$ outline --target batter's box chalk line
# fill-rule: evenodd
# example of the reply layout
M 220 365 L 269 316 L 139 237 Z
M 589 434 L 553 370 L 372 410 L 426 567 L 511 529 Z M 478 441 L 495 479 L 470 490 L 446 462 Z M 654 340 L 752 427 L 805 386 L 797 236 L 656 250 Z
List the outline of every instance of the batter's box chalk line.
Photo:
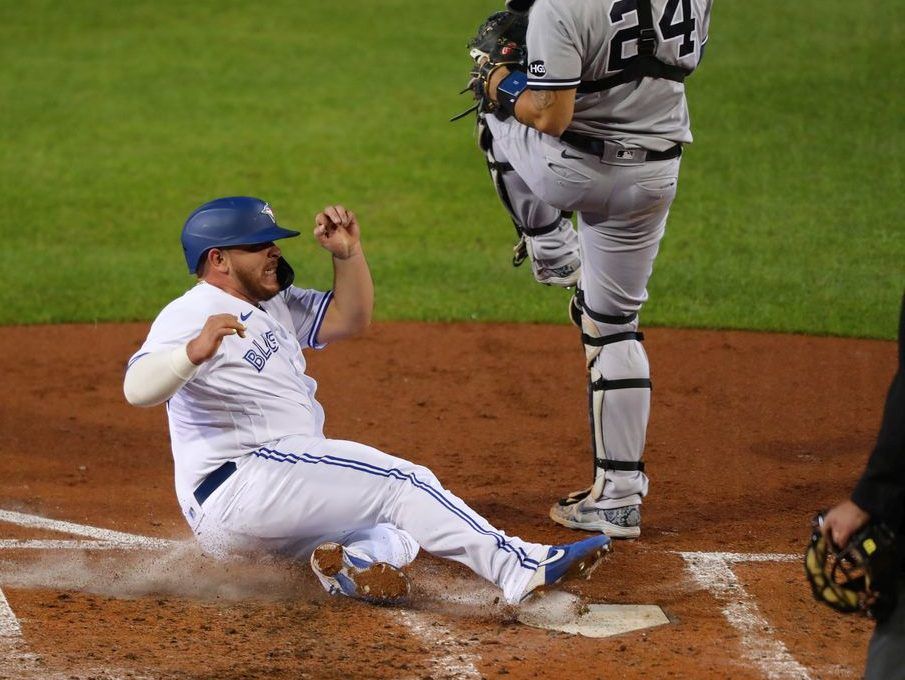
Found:
M 696 583 L 722 603 L 722 613 L 730 625 L 740 634 L 742 649 L 746 659 L 757 668 L 770 680 L 812 680 L 809 671 L 792 657 L 785 645 L 776 636 L 776 631 L 760 612 L 756 603 L 733 572 L 732 565 L 737 564 L 762 562 L 773 563 L 799 562 L 802 557 L 794 554 L 772 553 L 753 554 L 724 552 L 678 552 L 685 562 L 685 567 Z
M 78 539 L 0 539 L 0 550 L 162 550 L 170 547 L 175 543 L 168 540 L 121 532 L 12 511 L 0 510 L 0 522 L 33 529 L 57 532 L 82 537 Z M 38 678 L 49 680 L 68 678 L 71 674 L 50 674 L 41 666 L 39 657 L 29 652 L 24 640 L 20 623 L 0 587 L 0 676 L 25 679 Z M 111 677 L 111 669 L 105 669 L 99 674 L 105 677 Z

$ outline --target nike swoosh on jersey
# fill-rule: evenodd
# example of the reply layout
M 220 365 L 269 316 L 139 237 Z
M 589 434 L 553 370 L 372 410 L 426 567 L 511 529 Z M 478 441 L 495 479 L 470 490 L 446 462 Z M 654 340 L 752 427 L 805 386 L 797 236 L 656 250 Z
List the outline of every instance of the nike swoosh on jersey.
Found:
M 538 563 L 538 567 L 553 563 L 557 561 L 562 558 L 565 554 L 565 550 L 561 549 L 555 549 L 552 555 L 548 556 L 547 558 L 542 561 Z
M 240 314 L 240 319 L 243 323 L 244 322 L 253 314 L 253 311 L 249 311 L 248 313 L 244 314 Z

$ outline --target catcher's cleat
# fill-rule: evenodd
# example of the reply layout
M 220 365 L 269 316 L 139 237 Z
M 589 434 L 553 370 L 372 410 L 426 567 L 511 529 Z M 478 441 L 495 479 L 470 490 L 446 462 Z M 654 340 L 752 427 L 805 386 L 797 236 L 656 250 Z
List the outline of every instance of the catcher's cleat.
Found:
M 404 600 L 409 596 L 411 588 L 409 579 L 401 569 L 387 563 L 374 562 L 361 553 L 342 546 L 337 543 L 329 542 L 321 545 L 313 552 L 310 562 L 313 571 L 325 589 L 332 595 L 343 595 L 376 604 L 395 604 Z
M 639 505 L 631 505 L 608 509 L 594 507 L 594 501 L 586 490 L 568 495 L 551 507 L 549 515 L 552 520 L 568 528 L 589 531 L 598 531 L 614 538 L 638 538 L 641 532 L 641 517 Z
M 530 261 L 534 277 L 539 283 L 564 287 L 576 286 L 580 280 L 581 268 L 580 250 L 577 235 L 570 221 L 561 215 L 554 223 L 541 228 L 529 230 L 522 227 L 526 256 Z
M 576 257 L 563 264 L 557 266 L 557 263 L 547 264 L 548 261 L 532 261 L 532 268 L 535 279 L 541 284 L 565 287 L 571 287 L 576 285 L 580 279 L 581 271 L 581 263 L 580 258 Z
M 533 593 L 564 581 L 583 578 L 588 579 L 610 549 L 611 541 L 607 535 L 591 537 L 574 543 L 550 547 L 546 558 L 540 562 L 536 572 L 529 581 L 520 600 L 523 601 Z

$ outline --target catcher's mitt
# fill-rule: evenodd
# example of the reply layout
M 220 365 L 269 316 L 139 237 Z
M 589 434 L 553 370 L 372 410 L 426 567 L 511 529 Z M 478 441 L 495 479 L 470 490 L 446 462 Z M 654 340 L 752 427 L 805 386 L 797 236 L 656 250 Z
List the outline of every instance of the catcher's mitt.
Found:
M 475 35 L 467 44 L 469 55 L 473 61 L 468 84 L 460 93 L 471 92 L 476 102 L 472 107 L 450 120 L 457 120 L 474 111 L 493 112 L 497 107 L 486 94 L 486 86 L 491 74 L 501 66 L 519 67 L 523 71 L 527 62 L 527 52 L 525 44 L 528 21 L 527 15 L 501 11 L 491 15 L 479 26 Z
M 885 525 L 871 522 L 853 536 L 841 550 L 822 531 L 824 516 L 822 511 L 812 519 L 812 534 L 804 556 L 805 572 L 816 600 L 844 613 L 859 612 L 881 620 L 894 608 L 896 601 L 894 539 L 892 533 Z

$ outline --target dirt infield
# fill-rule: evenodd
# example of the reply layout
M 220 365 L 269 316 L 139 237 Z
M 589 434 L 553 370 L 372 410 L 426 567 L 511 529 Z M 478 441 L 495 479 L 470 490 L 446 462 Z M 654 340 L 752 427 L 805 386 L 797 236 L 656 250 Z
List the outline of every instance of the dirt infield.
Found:
M 422 555 L 412 567 L 415 601 L 404 609 L 375 607 L 323 595 L 308 569 L 280 563 L 218 565 L 197 554 L 176 505 L 164 410 L 128 407 L 120 393 L 124 362 L 145 337 L 146 324 L 0 328 L 0 365 L 6 384 L 0 420 L 0 601 L 0 678 L 605 678 L 859 678 L 871 625 L 865 620 L 838 615 L 812 602 L 799 560 L 813 512 L 842 498 L 862 467 L 878 427 L 883 398 L 896 364 L 894 343 L 746 333 L 645 329 L 655 388 L 646 459 L 651 480 L 640 541 L 621 542 L 591 580 L 567 588 L 589 602 L 659 604 L 671 624 L 600 640 L 522 626 L 514 610 L 496 603 L 496 591 L 463 568 Z M 590 474 L 582 351 L 573 328 L 541 325 L 434 325 L 378 324 L 366 336 L 308 356 L 327 415 L 327 436 L 355 439 L 430 466 L 444 483 L 506 532 L 556 544 L 579 537 L 545 518 L 548 507 L 558 496 L 587 484 Z M 126 545 L 130 539 L 87 529 L 81 545 L 64 526 L 23 519 L 32 516 L 171 541 L 165 546 Z

